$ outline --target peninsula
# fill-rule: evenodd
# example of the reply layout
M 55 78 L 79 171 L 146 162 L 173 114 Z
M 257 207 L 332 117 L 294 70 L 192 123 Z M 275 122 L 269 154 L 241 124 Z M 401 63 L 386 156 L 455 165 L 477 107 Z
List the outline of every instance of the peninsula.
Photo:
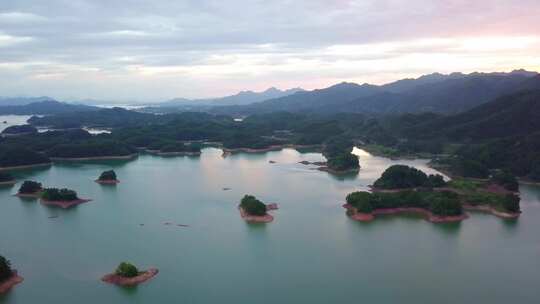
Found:
M 495 174 L 493 178 L 486 182 L 475 182 L 468 180 L 457 180 L 445 182 L 441 175 L 427 175 L 423 172 L 411 167 L 399 165 L 389 167 L 374 184 L 371 192 L 360 191 L 347 194 L 345 207 L 350 218 L 360 221 L 372 221 L 376 215 L 404 213 L 405 212 L 423 214 L 430 222 L 452 222 L 464 220 L 469 216 L 464 211 L 469 210 L 488 212 L 502 218 L 516 218 L 520 216 L 519 196 L 499 183 L 503 180 Z M 514 187 L 513 183 L 506 183 L 506 187 Z M 512 178 L 506 177 L 505 182 Z

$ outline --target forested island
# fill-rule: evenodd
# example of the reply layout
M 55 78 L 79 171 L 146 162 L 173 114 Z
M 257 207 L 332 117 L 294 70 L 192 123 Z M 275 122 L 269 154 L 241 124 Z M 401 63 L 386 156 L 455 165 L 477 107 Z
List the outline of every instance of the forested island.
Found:
M 489 181 L 474 181 L 463 179 L 445 182 L 440 175 L 427 175 L 423 172 L 414 168 L 400 165 L 396 165 L 387 169 L 378 180 L 374 182 L 373 192 L 354 192 L 347 195 L 345 207 L 349 216 L 355 220 L 364 221 L 372 221 L 376 215 L 406 212 L 422 213 L 430 222 L 445 222 L 460 221 L 468 217 L 465 210 L 488 212 L 502 218 L 517 218 L 520 214 L 519 196 L 510 189 L 515 189 L 515 185 L 508 176 L 504 178 L 496 174 Z
M 267 223 L 273 221 L 274 217 L 266 212 L 269 210 L 277 209 L 277 204 L 269 204 L 268 206 L 259 200 L 255 197 L 251 195 L 245 195 L 241 200 L 239 207 L 240 213 L 242 218 L 248 222 L 259 223 Z
M 34 134 L 38 132 L 37 128 L 33 127 L 35 126 L 30 125 L 26 124 L 28 125 L 16 125 L 8 127 L 1 132 L 2 136 L 14 136 L 23 135 Z
M 21 283 L 24 279 L 18 275 L 17 271 L 11 268 L 11 262 L 4 257 L 0 255 L 0 294 L 3 294 L 9 291 L 13 287 L 17 284 Z
M 106 274 L 108 275 L 103 276 L 101 280 L 108 283 L 117 285 L 122 286 L 134 286 L 149 280 L 158 274 L 159 270 L 155 268 L 151 268 L 145 271 L 139 271 L 136 266 L 127 262 L 123 262 L 119 264 L 114 273 Z
M 22 197 L 37 198 L 41 197 L 43 188 L 41 183 L 33 181 L 27 180 L 23 182 L 23 183 L 20 187 L 16 195 L 17 196 Z
M 117 184 L 120 182 L 117 178 L 117 176 L 114 170 L 109 170 L 101 173 L 99 177 L 94 181 L 100 184 L 113 184 L 111 185 Z
M 88 199 L 83 199 L 79 198 L 76 191 L 64 188 L 60 189 L 56 188 L 44 188 L 41 194 L 41 202 L 46 205 L 58 206 L 65 209 L 84 203 L 92 201 Z

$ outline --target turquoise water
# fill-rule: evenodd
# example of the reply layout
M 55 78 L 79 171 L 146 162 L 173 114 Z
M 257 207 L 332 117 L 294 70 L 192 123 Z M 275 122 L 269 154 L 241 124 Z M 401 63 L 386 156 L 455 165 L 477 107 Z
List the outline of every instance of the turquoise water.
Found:
M 540 188 L 522 185 L 522 217 L 515 222 L 477 213 L 460 224 L 432 224 L 414 216 L 387 216 L 370 223 L 353 222 L 340 207 L 346 194 L 356 189 L 366 189 L 387 167 L 396 162 L 358 151 L 362 167 L 360 174 L 338 178 L 297 163 L 302 160 L 319 161 L 323 157 L 316 153 L 301 154 L 291 149 L 254 155 L 240 154 L 222 158 L 220 149 L 205 149 L 201 157 L 164 158 L 145 155 L 129 162 L 62 164 L 46 169 L 18 173 L 18 178 L 38 180 L 48 186 L 64 186 L 78 190 L 80 196 L 94 200 L 69 210 L 47 207 L 34 200 L 22 200 L 12 195 L 19 186 L 0 189 L 0 254 L 9 258 L 26 280 L 0 300 L 6 303 L 351 303 L 538 303 L 540 270 Z M 100 277 L 114 269 L 124 259 L 144 268 L 155 266 L 161 271 L 153 280 L 134 288 L 120 288 L 100 282 Z M 281 206 L 274 212 L 275 220 L 269 224 L 246 224 L 240 217 L 236 208 L 240 198 L 248 193 Z M 115 168 L 121 182 L 118 186 L 101 186 L 93 182 L 100 171 Z M 425 160 L 399 161 L 426 170 Z

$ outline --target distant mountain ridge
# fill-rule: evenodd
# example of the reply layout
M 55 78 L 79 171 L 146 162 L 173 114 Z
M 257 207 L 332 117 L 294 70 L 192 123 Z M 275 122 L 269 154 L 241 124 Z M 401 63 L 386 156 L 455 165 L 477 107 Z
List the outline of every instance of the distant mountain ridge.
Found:
M 0 106 L 0 115 L 46 115 L 68 113 L 73 112 L 77 112 L 94 111 L 100 108 L 90 106 L 70 104 L 57 101 L 50 99 L 34 102 L 21 105 L 12 105 Z
M 469 74 L 455 73 L 446 75 L 436 73 L 420 77 L 416 79 L 406 79 L 379 86 L 366 84 L 342 83 L 323 89 L 301 92 L 291 95 L 242 106 L 216 107 L 211 110 L 219 113 L 228 114 L 250 114 L 280 111 L 320 113 L 322 114 L 344 112 L 380 114 L 390 114 L 431 112 L 445 114 L 453 114 L 466 111 L 501 96 L 517 92 L 521 90 L 534 89 L 538 86 L 539 73 L 522 70 L 517 70 L 507 73 L 473 73 Z
M 269 99 L 277 98 L 294 94 L 304 90 L 300 88 L 295 88 L 286 90 L 282 90 L 272 87 L 262 92 L 246 91 L 242 91 L 234 95 L 216 98 L 200 99 L 177 98 L 164 102 L 151 104 L 150 106 L 169 107 L 194 106 L 218 106 L 241 105 L 245 105 Z

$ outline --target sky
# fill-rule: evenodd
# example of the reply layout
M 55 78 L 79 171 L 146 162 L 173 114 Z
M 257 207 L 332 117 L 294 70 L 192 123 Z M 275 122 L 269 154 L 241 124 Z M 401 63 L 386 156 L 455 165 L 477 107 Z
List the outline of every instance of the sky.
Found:
M 540 71 L 540 0 L 437 0 L 328 0 L 253 0 L 235 1 L 175 0 L 0 0 L 0 96 L 50 96 L 60 99 L 97 99 L 115 101 L 155 101 L 177 97 L 197 98 L 230 95 L 242 90 L 261 91 L 272 86 L 283 88 L 301 87 L 307 89 L 323 88 L 342 81 L 379 84 L 430 73 L 510 71 L 517 68 Z

